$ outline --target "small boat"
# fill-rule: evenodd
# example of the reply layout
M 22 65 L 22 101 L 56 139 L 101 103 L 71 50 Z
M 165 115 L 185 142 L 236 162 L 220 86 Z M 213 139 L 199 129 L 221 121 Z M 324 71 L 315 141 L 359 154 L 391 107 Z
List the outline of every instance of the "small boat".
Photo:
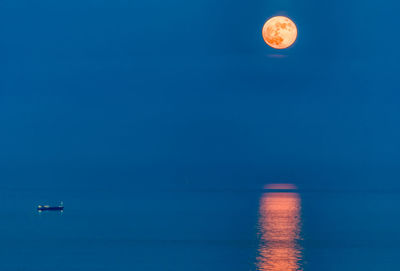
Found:
M 39 212 L 44 211 L 63 211 L 64 209 L 64 207 L 62 203 L 58 206 L 42 205 L 38 205 L 37 209 Z

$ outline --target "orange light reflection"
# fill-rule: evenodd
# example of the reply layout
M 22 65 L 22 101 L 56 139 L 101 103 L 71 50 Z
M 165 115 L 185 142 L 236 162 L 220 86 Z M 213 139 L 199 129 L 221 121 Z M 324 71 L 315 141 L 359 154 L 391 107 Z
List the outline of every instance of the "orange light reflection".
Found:
M 299 194 L 294 192 L 269 192 L 263 194 L 260 203 L 259 233 L 260 237 L 259 254 L 257 261 L 258 270 L 263 271 L 296 271 L 303 270 L 301 266 L 302 253 L 302 249 L 298 242 L 300 240 L 301 228 L 300 230 L 301 223 L 300 210 L 301 206 Z M 280 185 L 271 185 L 275 189 Z M 288 185 L 282 185 L 287 189 Z

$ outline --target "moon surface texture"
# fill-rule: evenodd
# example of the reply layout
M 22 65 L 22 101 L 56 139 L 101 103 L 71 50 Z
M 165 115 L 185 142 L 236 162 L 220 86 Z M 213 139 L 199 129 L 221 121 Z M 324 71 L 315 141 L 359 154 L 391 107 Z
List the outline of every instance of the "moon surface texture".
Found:
M 297 37 L 297 28 L 294 22 L 288 18 L 283 16 L 277 16 L 269 19 L 264 25 L 262 31 L 263 38 L 266 43 L 270 46 L 276 49 L 284 49 L 290 47 L 295 41 Z

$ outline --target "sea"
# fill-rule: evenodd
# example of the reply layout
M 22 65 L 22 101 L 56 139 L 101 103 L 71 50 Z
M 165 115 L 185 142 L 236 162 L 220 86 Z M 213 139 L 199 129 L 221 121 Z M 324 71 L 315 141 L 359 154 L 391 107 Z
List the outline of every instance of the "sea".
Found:
M 257 189 L 185 189 L 144 189 L 131 191 L 91 189 L 84 191 L 65 190 L 54 198 L 50 196 L 54 191 L 43 189 L 1 189 L 2 202 L 0 209 L 0 270 L 11 271 L 64 271 L 137 270 L 141 271 L 164 270 L 176 271 L 267 270 L 275 271 L 308 270 L 317 271 L 342 270 L 400 270 L 400 191 L 317 190 L 297 188 L 295 184 L 267 184 Z M 57 205 L 61 199 L 65 207 L 64 212 L 37 212 L 36 205 L 46 203 Z

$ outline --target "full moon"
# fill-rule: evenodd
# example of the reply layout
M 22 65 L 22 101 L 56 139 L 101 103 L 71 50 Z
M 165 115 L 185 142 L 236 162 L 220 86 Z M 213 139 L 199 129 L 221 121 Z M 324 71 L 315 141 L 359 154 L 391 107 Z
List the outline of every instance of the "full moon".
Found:
M 297 37 L 297 28 L 293 21 L 286 17 L 282 16 L 277 16 L 271 18 L 267 20 L 263 27 L 262 32 L 263 38 L 266 43 L 270 46 L 276 49 L 284 49 L 290 47 L 295 41 Z

